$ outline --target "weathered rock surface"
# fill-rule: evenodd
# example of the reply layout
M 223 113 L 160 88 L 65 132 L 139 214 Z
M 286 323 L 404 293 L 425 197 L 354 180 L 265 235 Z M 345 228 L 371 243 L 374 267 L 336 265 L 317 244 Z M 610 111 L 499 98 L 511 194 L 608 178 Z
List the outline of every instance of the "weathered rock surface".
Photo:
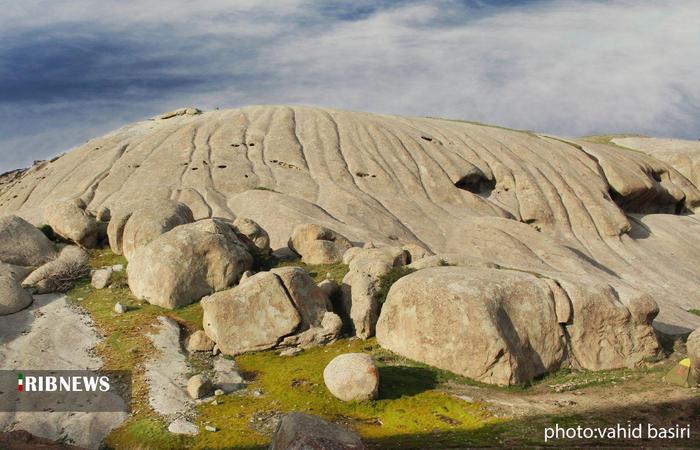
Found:
M 95 354 L 94 349 L 101 339 L 88 315 L 64 296 L 54 295 L 37 295 L 31 306 L 14 314 L 0 317 L 0 370 L 16 371 L 18 367 L 27 370 L 45 370 L 49 367 L 56 370 L 74 370 L 78 369 L 99 370 L 103 363 Z M 62 442 L 68 441 L 83 448 L 98 449 L 105 437 L 128 417 L 128 412 L 102 412 L 98 414 L 87 412 L 67 412 L 55 411 L 50 413 L 24 412 L 0 412 L 0 432 L 22 429 L 41 437 Z M 4 388 L 0 394 L 0 403 L 7 404 L 14 393 Z M 0 448 L 5 448 L 0 442 Z
M 168 427 L 168 431 L 174 434 L 193 436 L 197 435 L 199 433 L 199 429 L 196 424 L 184 419 L 179 418 L 175 420 L 170 423 Z
M 613 138 L 612 143 L 625 147 L 644 152 L 658 160 L 665 162 L 675 169 L 697 187 L 700 187 L 700 142 L 688 140 L 635 137 Z
M 204 296 L 231 286 L 237 282 L 243 272 L 251 267 L 253 261 L 251 256 L 235 234 L 228 223 L 217 219 L 207 219 L 193 223 L 179 226 L 157 238 L 135 252 L 127 268 L 129 286 L 134 295 L 153 304 L 168 308 L 186 305 L 198 300 Z
M 281 338 L 294 332 L 301 322 L 301 316 L 288 296 L 279 277 L 270 272 L 261 272 L 251 277 L 235 288 L 219 292 L 202 299 L 201 303 L 203 310 L 203 323 L 205 332 L 218 346 L 222 353 L 234 355 L 250 351 L 269 349 L 277 345 Z
M 378 395 L 379 383 L 379 373 L 370 355 L 359 353 L 347 353 L 335 357 L 325 368 L 323 374 L 324 382 L 329 391 L 338 398 L 344 401 L 359 401 L 375 399 Z
M 45 223 L 49 225 L 56 234 L 77 244 L 85 248 L 93 248 L 97 246 L 99 239 L 99 233 L 100 229 L 95 218 L 85 211 L 85 204 L 79 200 L 53 203 L 47 206 L 44 213 Z
M 305 270 L 299 267 L 281 267 L 270 271 L 279 277 L 301 317 L 300 329 L 306 329 L 313 326 L 320 326 L 325 313 L 332 309 L 329 299 L 325 293 L 314 281 Z
M 454 267 L 436 267 L 422 270 L 402 278 L 392 286 L 377 325 L 377 340 L 380 345 L 404 356 L 484 382 L 504 385 L 524 382 L 536 376 L 559 367 L 566 361 L 574 366 L 592 370 L 631 366 L 659 352 L 651 323 L 657 311 L 655 303 L 647 297 L 637 298 L 631 292 L 574 281 L 558 280 L 572 305 L 573 319 L 570 325 L 562 325 L 550 285 L 544 279 L 519 271 Z
M 159 316 L 154 332 L 147 334 L 158 353 L 144 363 L 146 379 L 149 387 L 149 402 L 152 408 L 159 414 L 171 419 L 178 418 L 189 413 L 193 407 L 193 403 L 188 394 L 186 388 L 188 380 L 187 375 L 190 371 L 190 367 L 182 350 L 180 344 L 181 329 L 177 322 L 167 317 Z
M 104 289 L 109 283 L 113 270 L 110 266 L 106 268 L 98 269 L 93 272 L 91 279 L 91 284 L 93 288 L 98 289 Z
M 691 367 L 695 374 L 700 378 L 700 328 L 691 333 L 688 337 L 686 344 L 689 360 L 690 358 Z
M 75 283 L 79 279 L 89 274 L 88 259 L 88 253 L 78 246 L 68 245 L 62 248 L 56 259 L 48 262 L 30 273 L 22 282 L 22 286 L 35 288 L 36 292 L 41 294 L 55 292 L 64 292 L 70 289 Z
M 301 224 L 294 228 L 288 244 L 289 248 L 298 254 L 302 257 L 302 261 L 308 264 L 333 264 L 341 262 L 344 252 L 352 247 L 352 243 L 346 238 L 340 234 L 328 228 L 315 224 Z
M 273 436 L 270 450 L 305 450 L 312 449 L 335 450 L 364 450 L 365 447 L 356 433 L 336 424 L 329 423 L 318 417 L 307 414 L 294 412 L 284 416 L 280 422 Z
M 56 251 L 53 245 L 45 235 L 33 225 L 21 218 L 13 215 L 0 217 L 0 261 L 10 264 L 20 266 L 31 266 L 36 267 L 52 259 L 56 256 Z
M 23 289 L 19 281 L 17 280 L 15 275 L 6 264 L 0 264 L 0 316 L 12 314 L 25 308 L 32 303 L 32 297 L 30 293 Z
M 236 233 L 245 237 L 253 244 L 257 251 L 263 254 L 266 254 L 270 252 L 270 239 L 268 233 L 257 223 L 250 219 L 242 217 L 237 217 L 233 222 L 233 227 Z
M 349 266 L 349 271 L 344 278 L 342 287 L 343 299 L 343 312 L 349 316 L 355 333 L 359 338 L 366 339 L 374 335 L 376 323 L 379 317 L 379 305 L 378 300 L 380 292 L 380 278 L 388 273 L 392 268 L 405 265 L 410 259 L 410 254 L 402 248 L 396 247 L 372 247 L 364 249 L 352 248 L 346 252 L 343 259 Z
M 282 250 L 297 224 L 312 223 L 337 231 L 351 241 L 400 246 L 414 242 L 438 254 L 457 251 L 472 259 L 556 278 L 572 274 L 584 276 L 594 284 L 628 285 L 652 296 L 661 309 L 654 324 L 661 330 L 682 335 L 700 326 L 700 318 L 687 311 L 700 308 L 700 222 L 697 217 L 700 194 L 684 165 L 616 146 L 564 139 L 459 121 L 377 115 L 308 107 L 256 106 L 139 122 L 93 140 L 55 160 L 37 165 L 7 182 L 0 193 L 0 214 L 15 214 L 39 225 L 45 206 L 70 198 L 83 198 L 92 212 L 145 197 L 186 202 L 196 217 L 251 218 L 268 232 L 273 250 Z
M 163 234 L 180 225 L 190 223 L 194 221 L 193 213 L 188 206 L 182 203 L 170 200 L 146 200 L 141 202 L 133 201 L 117 209 L 108 226 L 108 237 L 112 251 L 117 254 L 123 254 L 129 261 L 133 256 L 136 250 L 148 244 Z

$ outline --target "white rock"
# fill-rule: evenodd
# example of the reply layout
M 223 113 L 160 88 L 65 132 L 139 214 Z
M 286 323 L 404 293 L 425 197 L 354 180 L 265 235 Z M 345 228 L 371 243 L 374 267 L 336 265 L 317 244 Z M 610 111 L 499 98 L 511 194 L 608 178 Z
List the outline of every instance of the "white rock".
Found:
M 114 307 L 114 311 L 118 314 L 123 314 L 127 312 L 128 308 L 124 305 L 119 302 L 117 302 Z

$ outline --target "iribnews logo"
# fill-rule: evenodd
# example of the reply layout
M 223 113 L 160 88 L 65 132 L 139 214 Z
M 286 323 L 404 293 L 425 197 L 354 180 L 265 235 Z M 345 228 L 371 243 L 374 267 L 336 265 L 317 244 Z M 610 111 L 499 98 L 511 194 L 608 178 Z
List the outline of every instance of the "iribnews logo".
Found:
M 28 375 L 26 376 L 22 373 L 17 373 L 17 388 L 18 392 L 106 392 L 111 388 L 109 376 L 80 376 Z

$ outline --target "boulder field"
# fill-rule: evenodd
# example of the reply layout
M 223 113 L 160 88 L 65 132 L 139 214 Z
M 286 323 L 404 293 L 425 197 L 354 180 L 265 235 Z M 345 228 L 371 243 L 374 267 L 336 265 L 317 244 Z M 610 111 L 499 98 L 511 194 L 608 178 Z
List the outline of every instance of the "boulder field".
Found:
M 336 340 L 344 323 L 361 339 L 377 335 L 379 343 L 397 353 L 489 383 L 515 384 L 561 366 L 597 369 L 634 365 L 659 351 L 654 329 L 669 334 L 685 334 L 700 326 L 700 318 L 689 311 L 700 309 L 700 194 L 697 177 L 697 146 L 679 141 L 620 138 L 607 143 L 557 137 L 453 120 L 396 117 L 309 107 L 254 106 L 237 109 L 171 114 L 129 125 L 15 175 L 0 187 L 0 216 L 13 216 L 0 224 L 33 247 L 0 241 L 0 260 L 8 264 L 4 287 L 17 298 L 8 312 L 25 304 L 17 285 L 25 278 L 18 271 L 59 260 L 107 240 L 113 251 L 128 258 L 128 284 L 136 296 L 170 309 L 203 299 L 205 335 L 226 355 L 277 347 L 314 345 Z M 347 264 L 350 268 L 341 286 L 328 282 L 318 286 L 300 269 L 279 269 L 253 274 L 255 260 L 272 252 L 281 257 L 297 254 L 305 264 Z M 77 245 L 66 251 L 48 243 L 20 216 L 35 225 L 48 224 L 58 236 Z M 396 270 L 417 271 L 396 282 L 383 303 L 382 279 Z

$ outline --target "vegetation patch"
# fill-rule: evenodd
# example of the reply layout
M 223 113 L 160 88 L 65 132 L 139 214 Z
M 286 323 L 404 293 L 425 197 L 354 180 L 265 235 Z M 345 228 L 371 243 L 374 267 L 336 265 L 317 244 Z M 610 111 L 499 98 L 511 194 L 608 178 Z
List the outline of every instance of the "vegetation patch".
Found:
M 326 279 L 330 279 L 335 281 L 339 284 L 341 284 L 344 277 L 349 272 L 349 267 L 346 265 L 341 263 L 333 264 L 307 264 L 301 261 L 301 259 L 296 259 L 292 260 L 279 260 L 274 264 L 272 268 L 277 267 L 288 267 L 293 266 L 300 267 L 306 271 L 313 278 L 316 283 L 320 283 Z

